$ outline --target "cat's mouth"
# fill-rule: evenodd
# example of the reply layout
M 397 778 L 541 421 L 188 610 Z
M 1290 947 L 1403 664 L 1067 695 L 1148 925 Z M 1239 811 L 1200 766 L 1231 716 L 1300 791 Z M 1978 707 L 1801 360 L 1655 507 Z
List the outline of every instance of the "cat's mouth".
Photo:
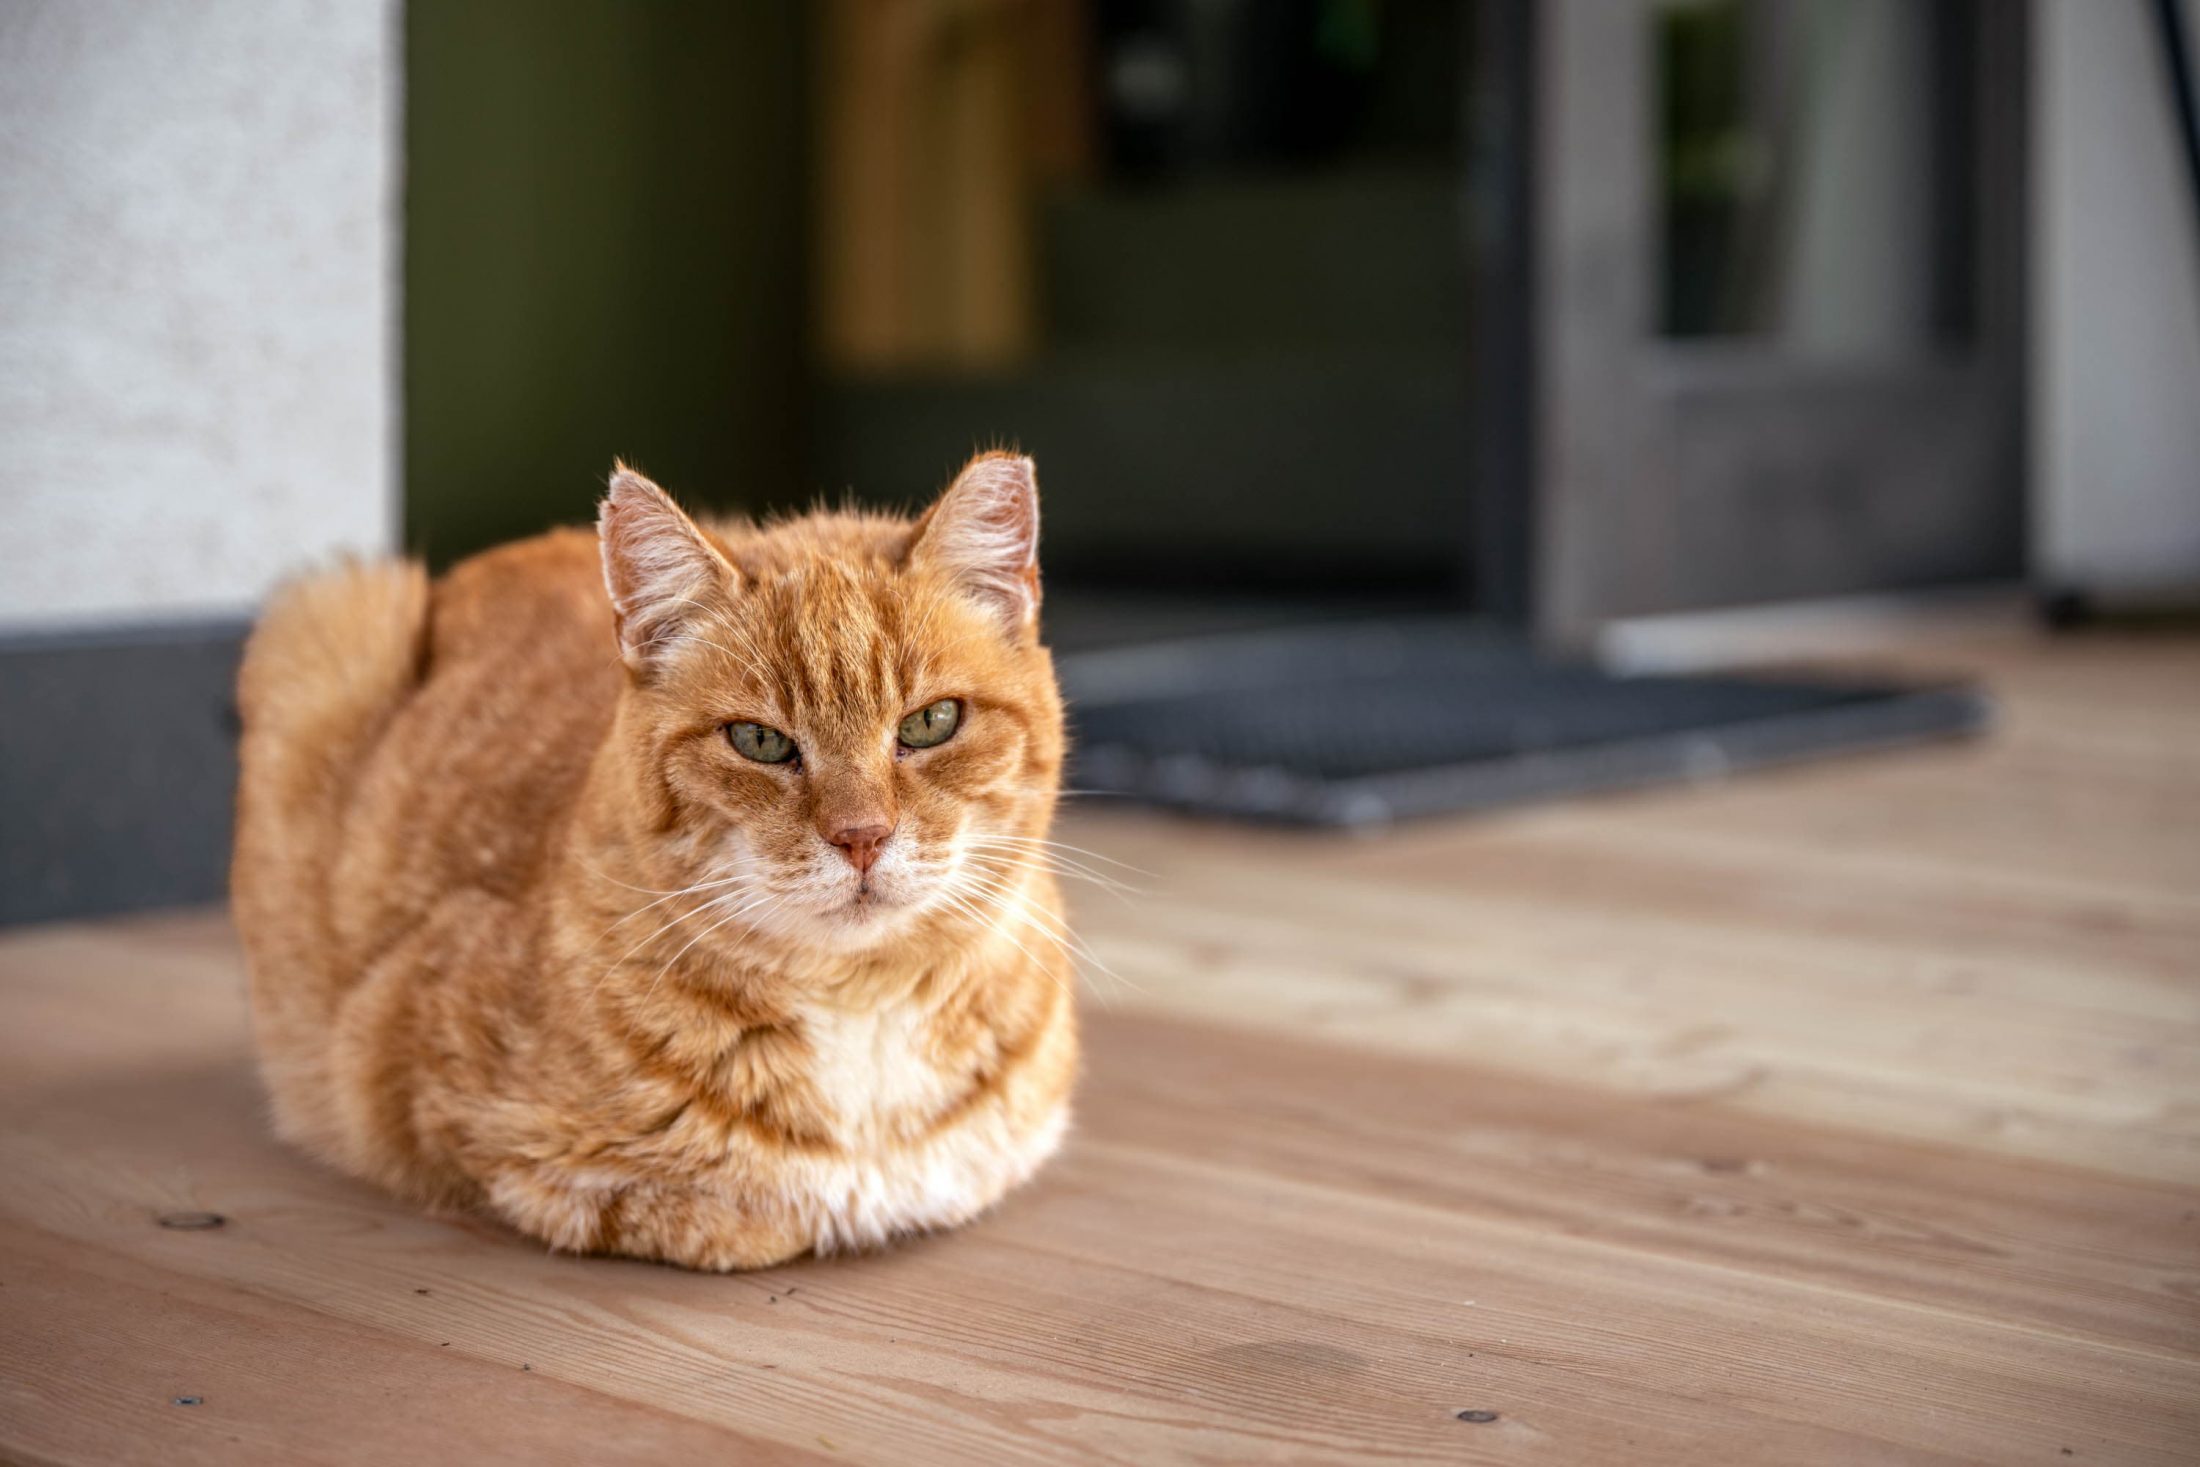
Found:
M 813 938 L 837 948 L 867 948 L 893 939 L 916 908 L 911 901 L 874 884 L 868 888 L 857 888 L 835 902 L 811 908 L 808 929 Z
M 886 884 L 867 878 L 859 883 L 844 899 L 829 909 L 829 915 L 859 923 L 897 911 L 909 905 L 908 897 L 888 889 Z
M 909 919 L 935 904 L 938 885 L 936 876 L 897 865 L 891 869 L 884 864 L 864 874 L 846 870 L 813 885 L 800 905 L 820 936 L 863 942 L 883 940 Z

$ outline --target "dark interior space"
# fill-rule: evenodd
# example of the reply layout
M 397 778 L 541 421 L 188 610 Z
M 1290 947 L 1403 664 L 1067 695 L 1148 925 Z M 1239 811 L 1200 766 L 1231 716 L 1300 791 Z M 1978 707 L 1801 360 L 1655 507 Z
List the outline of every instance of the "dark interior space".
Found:
M 501 540 L 589 518 L 613 454 L 627 454 L 704 504 L 755 507 L 802 497 L 806 385 L 786 364 L 801 359 L 804 257 L 801 52 L 804 7 L 790 2 L 626 4 L 613 0 L 457 0 L 405 7 L 406 115 L 403 358 L 404 540 L 438 567 Z
M 821 502 L 917 504 L 976 446 L 1015 443 L 1043 465 L 1048 574 L 1064 638 L 1396 609 L 1475 612 L 1568 645 L 1605 616 L 2007 577 L 2022 564 L 2018 128 L 2023 36 L 1973 0 L 1885 8 L 1770 0 L 1683 0 L 1630 17 L 1589 11 L 1565 55 L 1522 0 L 1014 5 L 837 0 L 823 5 L 465 1 L 406 10 L 405 540 L 437 564 L 544 524 L 585 518 L 611 453 L 624 453 L 703 506 L 759 514 Z M 1636 217 L 1574 202 L 1590 189 L 1642 201 Z M 1565 165 L 1529 190 L 1531 160 Z
M 1290 3 L 1223 13 L 1170 4 L 1028 7 L 561 3 L 556 25 L 494 0 L 408 10 L 407 539 L 438 564 L 544 523 L 585 516 L 612 443 L 701 504 L 759 514 L 823 498 L 905 506 L 932 492 L 975 445 L 1014 441 L 1046 466 L 1049 583 L 1065 592 L 1301 598 L 1460 604 L 1467 534 L 1466 295 L 1460 149 L 1465 12 L 1445 2 L 1366 7 Z
M 542 524 L 586 515 L 610 444 L 701 505 L 759 515 L 825 502 L 914 507 L 976 447 L 1015 445 L 1042 465 L 1049 634 L 1065 652 L 1267 627 L 1443 612 L 1568 652 L 1605 616 L 1995 577 L 2020 564 L 2015 274 L 1981 245 L 1989 192 L 2011 169 L 2017 51 L 1983 44 L 1987 13 L 1970 0 L 1867 9 L 1772 0 L 1700 0 L 1585 17 L 1573 58 L 1514 0 L 1297 0 L 1243 7 L 1160 0 L 1018 5 L 852 0 L 739 9 L 563 0 L 565 24 L 516 26 L 508 3 L 408 10 L 407 540 L 438 563 Z M 1413 666 L 1449 668 L 1447 697 L 1423 699 L 1402 670 L 1392 713 L 1414 710 L 1431 764 L 1554 759 L 1558 744 L 1640 741 L 1630 702 L 1656 693 L 1569 662 L 1540 677 L 1525 644 L 1497 663 L 1431 645 Z M 1257 760 L 1165 701 L 1083 702 L 1123 759 L 1080 768 L 1081 781 L 1164 802 L 1258 814 L 1228 792 L 1327 776 L 1319 740 Z M 1554 154 L 1643 212 L 1571 211 L 1565 187 L 1526 191 L 1531 160 Z M 1369 703 L 1314 641 L 1264 691 Z M 1681 727 L 1641 767 L 1679 771 L 1716 732 Z M 1293 806 L 1389 818 L 1412 806 L 1342 794 Z M 1459 709 L 1494 708 L 1504 739 L 1456 738 Z M 1720 708 L 1748 691 L 1711 684 L 1686 706 Z M 1582 260 L 1625 286 L 1576 292 Z M 1461 633 L 1420 619 L 1407 636 L 1451 645 Z M 1975 705 L 1956 697 L 1944 727 L 1973 727 Z M 1581 693 L 1553 725 L 1552 689 Z

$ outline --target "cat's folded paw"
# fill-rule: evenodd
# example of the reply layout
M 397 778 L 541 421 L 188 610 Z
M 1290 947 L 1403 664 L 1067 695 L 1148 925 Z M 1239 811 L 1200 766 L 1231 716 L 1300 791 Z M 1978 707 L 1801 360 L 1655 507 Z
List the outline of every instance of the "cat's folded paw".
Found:
M 788 1219 L 760 1216 L 713 1193 L 680 1187 L 645 1186 L 618 1193 L 602 1210 L 597 1251 L 664 1262 L 702 1271 L 726 1272 L 768 1268 L 810 1252 L 811 1236 Z
M 744 1205 L 715 1190 L 672 1183 L 637 1183 L 607 1186 L 593 1179 L 577 1180 L 543 1168 L 514 1168 L 499 1175 L 488 1187 L 492 1206 L 516 1227 L 564 1251 L 640 1258 L 713 1273 L 768 1268 L 810 1252 L 813 1238 L 794 1218 Z

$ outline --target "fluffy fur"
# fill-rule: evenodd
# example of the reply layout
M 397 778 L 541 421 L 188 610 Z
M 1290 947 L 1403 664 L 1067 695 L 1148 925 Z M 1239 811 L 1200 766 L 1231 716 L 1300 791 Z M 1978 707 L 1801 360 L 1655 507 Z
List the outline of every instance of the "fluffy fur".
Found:
M 1046 838 L 1064 743 L 1052 662 L 1037 638 L 1036 491 L 1028 459 L 992 453 L 976 459 L 921 520 L 820 513 L 778 525 L 697 527 L 659 488 L 623 467 L 614 475 L 596 535 L 564 530 L 481 554 L 433 583 L 412 563 L 360 565 L 290 587 L 253 634 L 242 673 L 243 765 L 233 883 L 265 1076 L 282 1134 L 338 1166 L 423 1204 L 480 1208 L 561 1249 L 628 1254 L 709 1269 L 748 1268 L 966 1221 L 1030 1175 L 1060 1142 L 1076 1063 L 1071 964 Z M 944 697 L 961 700 L 961 725 L 938 747 L 910 750 L 896 740 L 902 718 Z M 726 734 L 737 720 L 784 731 L 801 752 L 784 765 L 745 759 Z M 867 868 L 836 837 L 887 830 Z

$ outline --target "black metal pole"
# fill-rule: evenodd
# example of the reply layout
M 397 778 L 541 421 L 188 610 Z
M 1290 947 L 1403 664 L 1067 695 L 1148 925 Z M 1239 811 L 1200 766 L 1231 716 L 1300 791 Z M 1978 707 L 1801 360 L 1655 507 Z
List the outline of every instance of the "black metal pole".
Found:
M 1534 624 L 1536 485 L 1535 155 L 1535 0 L 1477 0 L 1467 36 L 1464 171 L 1465 241 L 1471 292 L 1468 428 L 1471 438 L 1467 563 L 1472 609 L 1503 624 L 1525 629 Z

